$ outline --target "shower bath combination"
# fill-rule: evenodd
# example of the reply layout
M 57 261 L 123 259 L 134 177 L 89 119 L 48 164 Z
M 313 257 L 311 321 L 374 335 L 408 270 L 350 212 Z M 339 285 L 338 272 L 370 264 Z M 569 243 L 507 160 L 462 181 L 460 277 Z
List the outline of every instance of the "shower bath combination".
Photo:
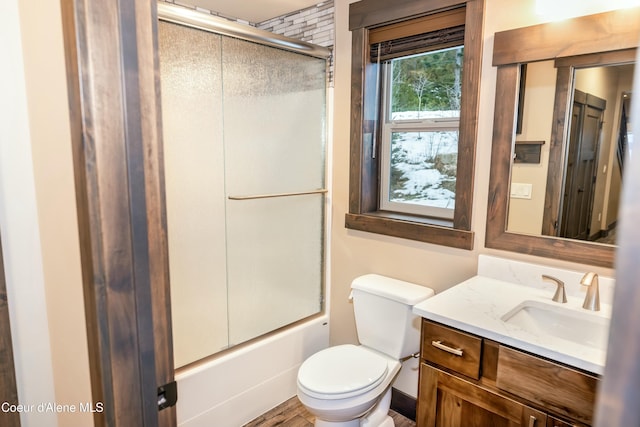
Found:
M 327 207 L 326 202 L 327 98 L 331 94 L 327 84 L 329 50 L 160 1 L 158 32 L 161 89 L 173 342 L 178 392 L 177 415 L 180 426 L 218 425 L 222 419 L 229 425 L 242 425 L 294 394 L 297 368 L 305 358 L 328 345 L 328 316 L 324 305 Z M 282 348 L 298 349 L 283 354 Z
M 328 50 L 267 33 L 237 24 L 178 7 L 160 5 L 159 44 L 163 114 L 164 146 L 174 348 L 177 368 L 319 313 L 323 310 L 326 134 L 326 75 Z

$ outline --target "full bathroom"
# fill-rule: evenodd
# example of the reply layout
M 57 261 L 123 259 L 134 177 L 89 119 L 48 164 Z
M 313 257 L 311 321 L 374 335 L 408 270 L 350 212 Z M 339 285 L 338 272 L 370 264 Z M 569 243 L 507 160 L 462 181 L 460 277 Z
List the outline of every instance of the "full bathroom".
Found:
M 9 61 L 4 66 L 0 166 L 1 287 L 2 349 L 0 424 L 10 426 L 271 426 L 283 421 L 306 426 L 627 426 L 634 416 L 636 337 L 633 332 L 639 236 L 632 223 L 638 209 L 637 161 L 632 158 L 633 129 L 639 126 L 633 92 L 640 17 L 638 2 L 566 2 L 487 0 L 400 1 L 390 5 L 374 0 L 247 3 L 206 0 L 110 3 L 65 0 L 32 7 L 24 0 L 8 0 L 2 7 L 0 27 Z M 28 411 L 42 403 L 59 410 Z

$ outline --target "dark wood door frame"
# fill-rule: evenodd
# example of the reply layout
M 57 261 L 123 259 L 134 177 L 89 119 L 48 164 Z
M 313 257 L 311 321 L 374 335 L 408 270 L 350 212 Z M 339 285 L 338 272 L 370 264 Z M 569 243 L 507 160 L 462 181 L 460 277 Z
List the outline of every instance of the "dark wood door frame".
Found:
M 18 404 L 17 385 L 16 380 L 12 341 L 7 297 L 2 248 L 0 244 L 0 403 L 5 403 L 16 405 Z M 20 416 L 18 412 L 10 412 L 0 411 L 0 425 L 4 427 L 20 427 Z
M 590 229 L 593 211 L 593 204 L 601 140 L 601 132 L 606 105 L 606 101 L 593 95 L 575 89 L 573 99 L 573 109 L 565 163 L 565 181 L 562 188 L 562 192 L 559 196 L 563 200 L 558 217 L 562 219 L 559 225 L 558 237 L 586 240 L 590 237 Z
M 67 69 L 75 177 L 93 401 L 104 405 L 104 411 L 95 413 L 95 426 L 175 426 L 176 420 L 174 407 L 159 411 L 157 388 L 174 380 L 172 348 L 162 152 L 157 49 L 157 13 L 155 0 L 103 1 L 79 0 L 61 0 Z

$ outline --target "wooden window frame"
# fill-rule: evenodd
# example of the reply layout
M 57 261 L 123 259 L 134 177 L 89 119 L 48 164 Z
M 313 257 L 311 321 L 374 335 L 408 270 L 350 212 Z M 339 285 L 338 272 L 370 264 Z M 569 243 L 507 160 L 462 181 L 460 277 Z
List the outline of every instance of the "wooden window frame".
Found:
M 474 234 L 471 228 L 474 171 L 478 118 L 480 80 L 482 57 L 482 39 L 484 15 L 484 0 L 437 0 L 430 2 L 428 8 L 420 0 L 400 0 L 390 3 L 379 0 L 364 0 L 350 5 L 350 15 L 349 28 L 352 33 L 351 125 L 350 146 L 350 177 L 349 210 L 345 218 L 345 226 L 350 229 L 375 233 L 468 250 L 473 250 Z M 372 29 L 466 6 L 464 44 L 465 52 L 460 120 L 458 167 L 456 186 L 456 206 L 453 221 L 442 220 L 416 215 L 379 210 L 379 156 L 373 154 L 380 144 L 374 148 L 373 139 L 377 132 L 378 121 L 376 99 L 378 65 L 371 61 L 369 55 L 369 34 Z

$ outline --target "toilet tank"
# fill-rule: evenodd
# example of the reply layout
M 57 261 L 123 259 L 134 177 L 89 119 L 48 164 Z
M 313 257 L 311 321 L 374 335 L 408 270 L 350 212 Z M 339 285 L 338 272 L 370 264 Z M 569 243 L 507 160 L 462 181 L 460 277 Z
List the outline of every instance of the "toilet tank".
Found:
M 420 341 L 420 317 L 412 312 L 412 306 L 434 295 L 434 291 L 427 287 L 375 274 L 368 274 L 354 279 L 351 286 L 358 339 L 360 344 L 386 354 L 394 358 L 399 359 L 406 357 L 419 351 Z

